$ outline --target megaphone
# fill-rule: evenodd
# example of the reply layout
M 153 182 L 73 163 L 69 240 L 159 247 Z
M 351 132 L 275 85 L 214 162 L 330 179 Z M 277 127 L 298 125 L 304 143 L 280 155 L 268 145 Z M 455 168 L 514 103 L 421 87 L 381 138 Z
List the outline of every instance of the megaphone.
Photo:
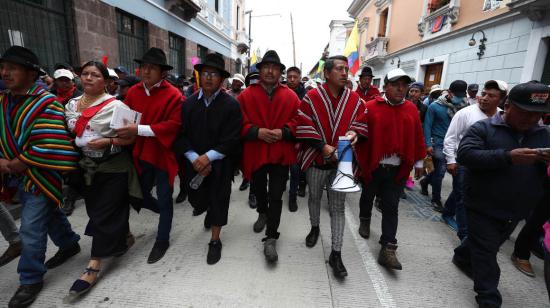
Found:
M 351 141 L 346 137 L 339 137 L 338 146 L 339 162 L 336 176 L 332 184 L 331 189 L 338 192 L 343 192 L 348 193 L 359 192 L 361 189 L 354 179 L 353 174 L 353 165 L 352 167 L 353 152 L 351 146 Z

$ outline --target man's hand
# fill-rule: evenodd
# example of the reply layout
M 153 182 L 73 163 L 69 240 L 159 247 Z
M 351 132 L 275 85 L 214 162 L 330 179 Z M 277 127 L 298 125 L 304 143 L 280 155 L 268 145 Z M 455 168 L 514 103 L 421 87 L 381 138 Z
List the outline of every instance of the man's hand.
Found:
M 433 154 L 433 147 L 428 147 L 426 151 L 427 151 L 427 155 L 432 156 Z
M 210 162 L 207 155 L 204 154 L 200 156 L 193 162 L 193 167 L 196 172 L 201 173 L 204 169 L 210 165 Z
M 277 141 L 277 135 L 272 130 L 265 128 L 259 128 L 258 133 L 258 139 L 265 141 L 267 143 L 273 143 Z
M 334 156 L 336 148 L 328 144 L 326 144 L 323 146 L 322 153 L 323 157 L 327 160 L 333 162 L 337 161 L 337 158 L 335 154 Z
M 424 168 L 415 168 L 415 179 L 417 179 L 417 180 L 421 178 L 424 174 Z
M 8 167 L 11 173 L 21 173 L 25 171 L 28 167 L 25 163 L 21 162 L 18 158 L 16 158 L 8 162 Z
M 198 172 L 201 176 L 206 177 L 211 173 L 212 169 L 211 165 L 209 165 L 204 168 L 204 169 L 199 172 Z
M 138 133 L 138 125 L 136 124 L 131 124 L 124 127 L 117 129 L 115 129 L 115 131 L 120 138 L 130 138 L 136 136 Z
M 275 136 L 277 142 L 278 141 L 279 141 L 283 139 L 283 134 L 282 129 L 273 129 L 275 130 L 271 130 L 273 136 Z
M 12 171 L 9 168 L 9 163 L 11 162 L 6 159 L 0 159 L 0 173 L 9 173 Z
M 86 146 L 94 150 L 100 150 L 105 148 L 110 145 L 110 138 L 100 138 L 89 141 Z
M 447 164 L 447 172 L 452 175 L 455 176 L 456 176 L 457 172 L 457 164 L 455 163 L 450 163 L 452 164 Z
M 355 145 L 356 144 L 358 139 L 357 134 L 357 133 L 353 131 L 349 131 L 346 133 L 346 137 L 351 141 L 351 145 Z
M 510 155 L 512 162 L 513 165 L 529 165 L 533 164 L 538 160 L 540 156 L 539 152 L 535 149 L 525 148 L 520 148 L 510 151 Z

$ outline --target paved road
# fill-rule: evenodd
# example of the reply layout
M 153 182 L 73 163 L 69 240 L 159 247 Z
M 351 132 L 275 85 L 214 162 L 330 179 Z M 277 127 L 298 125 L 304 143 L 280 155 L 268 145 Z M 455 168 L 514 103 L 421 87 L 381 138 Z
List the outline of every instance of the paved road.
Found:
M 381 214 L 373 210 L 371 240 L 365 240 L 357 235 L 359 194 L 348 195 L 347 204 L 343 259 L 350 275 L 343 281 L 335 279 L 327 262 L 330 251 L 330 227 L 326 201 L 324 199 L 321 221 L 321 239 L 315 248 L 305 248 L 304 240 L 309 230 L 307 199 L 299 197 L 299 211 L 291 214 L 285 205 L 281 221 L 281 237 L 278 244 L 279 262 L 274 266 L 267 265 L 262 254 L 261 234 L 253 233 L 252 225 L 258 215 L 246 205 L 247 192 L 239 192 L 235 183 L 230 211 L 229 224 L 222 232 L 223 249 L 221 262 L 213 266 L 206 265 L 206 256 L 209 233 L 203 229 L 203 216 L 193 217 L 191 208 L 187 202 L 175 205 L 174 222 L 170 249 L 162 260 L 153 265 L 146 264 L 146 258 L 153 244 L 158 216 L 148 211 L 131 214 L 131 228 L 137 239 L 136 243 L 124 257 L 109 260 L 102 272 L 102 278 L 92 291 L 76 304 L 80 307 L 353 307 L 475 307 L 473 283 L 450 263 L 453 248 L 459 243 L 453 231 L 440 221 L 438 214 L 432 211 L 427 198 L 419 194 L 417 190 L 407 192 L 409 197 L 400 204 L 398 239 L 399 243 L 398 256 L 404 267 L 404 271 L 390 272 L 376 264 Z M 505 243 L 498 257 L 502 271 L 500 289 L 503 295 L 505 307 L 548 307 L 548 298 L 544 287 L 542 262 L 536 258 L 532 259 L 537 278 L 530 278 L 518 272 L 511 263 L 509 258 L 517 232 Z M 33 307 L 64 307 L 63 299 L 71 285 L 87 264 L 91 238 L 83 237 L 81 244 L 83 251 L 62 266 L 47 273 L 45 288 Z M 18 285 L 17 261 L 0 268 L 0 306 L 4 307 Z M 79 204 L 70 220 L 76 231 L 82 235 L 87 219 L 83 204 Z M 50 241 L 47 254 L 50 258 L 55 252 L 55 247 Z M 0 252 L 6 248 L 6 242 L 0 241 Z M 450 184 L 446 178 L 446 194 Z

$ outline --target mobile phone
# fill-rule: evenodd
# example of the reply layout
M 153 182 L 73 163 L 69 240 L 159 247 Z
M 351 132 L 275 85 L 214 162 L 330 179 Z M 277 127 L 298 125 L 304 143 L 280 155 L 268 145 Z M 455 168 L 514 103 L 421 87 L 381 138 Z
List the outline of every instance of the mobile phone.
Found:
M 550 153 L 550 148 L 537 148 L 537 152 L 538 151 L 542 153 Z

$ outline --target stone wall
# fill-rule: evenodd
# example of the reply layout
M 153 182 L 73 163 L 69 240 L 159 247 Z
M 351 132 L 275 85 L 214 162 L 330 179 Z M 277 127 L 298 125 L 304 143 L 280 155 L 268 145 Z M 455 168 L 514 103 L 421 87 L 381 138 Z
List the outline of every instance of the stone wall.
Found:
M 81 64 L 91 60 L 101 60 L 103 56 L 108 56 L 108 66 L 116 66 L 119 61 L 119 53 L 118 38 L 116 24 L 116 13 L 115 8 L 98 0 L 87 0 L 85 1 L 73 1 L 74 7 L 76 30 L 76 39 L 78 50 L 79 60 Z
M 169 48 L 169 35 L 168 31 L 160 28 L 150 23 L 148 23 L 149 43 L 149 47 L 156 47 L 161 49 L 166 53 L 168 58 Z
M 185 64 L 186 69 L 185 76 L 189 78 L 192 76 L 193 72 L 193 65 L 191 61 L 192 57 L 197 56 L 198 52 L 198 48 L 196 43 L 190 40 L 186 39 L 185 42 L 186 46 L 185 47 L 186 66 Z

